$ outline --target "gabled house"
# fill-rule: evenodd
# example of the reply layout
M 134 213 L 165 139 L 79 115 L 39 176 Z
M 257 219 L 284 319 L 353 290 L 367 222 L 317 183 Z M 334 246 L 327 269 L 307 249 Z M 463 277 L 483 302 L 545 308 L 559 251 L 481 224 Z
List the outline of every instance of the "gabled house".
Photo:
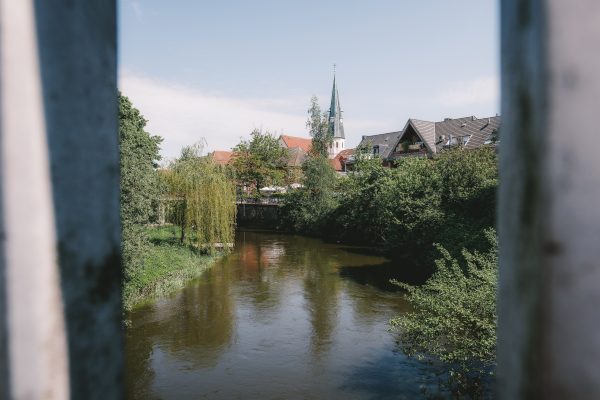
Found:
M 280 135 L 279 140 L 281 146 L 289 149 L 298 148 L 302 149 L 305 153 L 309 153 L 312 147 L 312 139 L 310 138 L 301 137 L 285 135 Z
M 403 132 L 400 131 L 386 133 L 373 135 L 363 135 L 360 143 L 357 147 L 355 151 L 359 151 L 364 152 L 366 156 L 377 157 L 381 158 L 383 164 L 386 166 L 390 165 L 388 160 L 390 155 L 393 151 L 399 139 Z M 350 157 L 345 164 L 351 169 L 355 161 L 353 157 Z
M 285 135 L 281 135 L 279 138 L 279 142 L 281 146 L 288 149 L 287 172 L 287 181 L 293 183 L 297 183 L 301 181 L 302 175 L 302 166 L 312 148 L 312 139 L 308 138 Z
M 400 158 L 407 156 L 431 156 L 444 149 L 460 146 L 466 149 L 478 148 L 484 145 L 493 145 L 499 140 L 498 133 L 500 126 L 500 117 L 478 118 L 474 116 L 454 119 L 448 118 L 443 121 L 435 122 L 412 119 L 408 120 L 402 132 L 387 157 L 388 163 L 392 163 Z

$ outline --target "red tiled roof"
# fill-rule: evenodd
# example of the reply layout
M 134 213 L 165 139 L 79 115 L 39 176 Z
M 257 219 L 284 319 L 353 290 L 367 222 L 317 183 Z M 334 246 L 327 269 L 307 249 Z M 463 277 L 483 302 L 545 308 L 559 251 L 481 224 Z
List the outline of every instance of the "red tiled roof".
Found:
M 340 151 L 336 156 L 336 158 L 340 157 L 341 158 L 346 159 L 352 155 L 353 153 L 354 155 L 354 149 L 347 149 Z
M 311 149 L 312 145 L 312 139 L 308 138 L 298 137 L 295 136 L 281 135 L 280 138 L 283 141 L 287 148 L 293 148 L 298 147 L 308 153 Z
M 329 160 L 331 166 L 337 171 L 342 171 L 344 170 L 343 166 L 343 162 L 344 162 L 354 153 L 354 149 L 346 149 L 341 151 L 334 157 L 335 158 Z
M 211 155 L 213 159 L 217 164 L 222 165 L 228 165 L 232 158 L 233 152 L 229 151 L 214 151 Z

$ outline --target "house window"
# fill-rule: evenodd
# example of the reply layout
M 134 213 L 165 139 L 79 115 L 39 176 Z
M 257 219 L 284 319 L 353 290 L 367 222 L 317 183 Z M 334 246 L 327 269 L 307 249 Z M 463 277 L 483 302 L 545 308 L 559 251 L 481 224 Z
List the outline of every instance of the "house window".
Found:
M 471 137 L 471 135 L 466 135 L 468 136 L 463 136 L 462 139 L 462 145 L 466 145 Z
M 336 142 L 336 150 L 338 148 L 339 144 L 339 142 Z
M 458 144 L 458 142 L 457 137 L 451 135 L 450 134 L 449 139 L 446 143 L 446 146 L 454 146 Z
M 374 146 L 373 149 L 373 154 L 375 155 L 379 155 L 379 146 L 377 145 L 378 146 Z

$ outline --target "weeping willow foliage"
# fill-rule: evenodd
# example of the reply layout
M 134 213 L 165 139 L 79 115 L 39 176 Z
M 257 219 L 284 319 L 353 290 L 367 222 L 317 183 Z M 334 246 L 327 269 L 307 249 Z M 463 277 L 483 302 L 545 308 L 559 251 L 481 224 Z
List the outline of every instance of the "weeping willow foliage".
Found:
M 168 194 L 167 198 L 169 205 L 171 218 L 181 229 L 181 241 L 189 243 L 199 248 L 213 252 L 218 248 L 229 249 L 229 244 L 234 242 L 236 211 L 236 193 L 235 182 L 227 170 L 213 162 L 211 158 L 194 156 L 188 157 L 182 157 L 161 173 L 161 177 L 167 189 Z

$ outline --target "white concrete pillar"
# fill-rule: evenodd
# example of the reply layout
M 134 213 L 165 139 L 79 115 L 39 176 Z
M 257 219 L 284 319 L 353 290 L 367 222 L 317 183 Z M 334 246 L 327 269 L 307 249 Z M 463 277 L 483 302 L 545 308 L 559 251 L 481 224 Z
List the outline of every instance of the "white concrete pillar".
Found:
M 22 399 L 67 399 L 69 392 L 66 334 L 57 258 L 55 223 L 50 180 L 49 160 L 34 13 L 32 1 L 1 0 L 0 5 L 0 164 L 2 192 L 2 219 L 3 257 L 0 261 L 3 268 L 3 322 L 4 364 L 6 369 L 0 380 L 0 397 Z
M 116 8 L 114 0 L 0 0 L 0 259 L 0 398 L 31 399 L 112 399 L 121 397 L 122 349 L 120 290 L 120 249 L 116 63 Z
M 501 399 L 538 398 L 551 399 L 555 398 L 582 399 L 600 398 L 600 188 L 600 158 L 598 154 L 600 91 L 600 3 L 596 0 L 507 0 L 501 2 L 502 77 L 501 180 L 499 204 L 500 266 L 498 350 L 498 392 Z

